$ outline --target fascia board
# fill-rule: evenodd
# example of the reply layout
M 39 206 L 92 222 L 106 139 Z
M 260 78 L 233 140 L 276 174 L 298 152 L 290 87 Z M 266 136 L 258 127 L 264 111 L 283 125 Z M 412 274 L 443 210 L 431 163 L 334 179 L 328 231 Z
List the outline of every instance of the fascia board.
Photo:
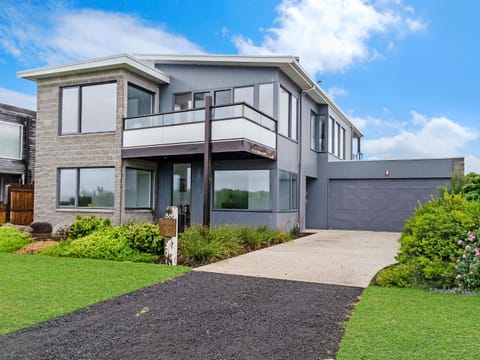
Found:
M 169 76 L 162 72 L 128 55 L 121 55 L 117 56 L 103 58 L 63 65 L 47 67 L 17 72 L 18 77 L 34 81 L 52 77 L 73 74 L 80 74 L 93 71 L 97 71 L 117 69 L 126 69 L 160 83 L 169 83 L 170 81 Z

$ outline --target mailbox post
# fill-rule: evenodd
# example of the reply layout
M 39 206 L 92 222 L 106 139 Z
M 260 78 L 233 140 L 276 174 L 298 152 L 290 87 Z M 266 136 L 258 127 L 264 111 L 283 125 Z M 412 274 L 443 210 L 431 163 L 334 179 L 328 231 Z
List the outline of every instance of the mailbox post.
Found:
M 164 252 L 166 264 L 171 265 L 177 265 L 178 234 L 178 208 L 175 206 L 169 206 L 166 210 L 165 217 L 159 219 L 159 234 L 165 238 Z

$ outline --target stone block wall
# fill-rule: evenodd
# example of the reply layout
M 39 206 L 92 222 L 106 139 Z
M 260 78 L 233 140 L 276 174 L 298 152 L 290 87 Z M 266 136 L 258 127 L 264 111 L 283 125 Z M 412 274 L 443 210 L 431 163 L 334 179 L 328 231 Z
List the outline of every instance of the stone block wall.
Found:
M 123 119 L 126 115 L 128 81 L 156 93 L 156 104 L 158 104 L 158 85 L 125 70 L 119 69 L 79 75 L 61 76 L 38 81 L 36 144 L 35 196 L 34 221 L 48 221 L 54 226 L 58 224 L 68 224 L 74 221 L 76 214 L 87 216 L 92 214 L 97 216 L 110 218 L 113 224 L 118 224 L 122 222 L 122 215 L 125 215 L 123 195 L 124 191 L 124 168 L 121 156 L 123 124 Z M 61 87 L 108 82 L 115 81 L 117 85 L 117 93 L 116 130 L 112 132 L 66 135 L 59 135 L 60 117 L 60 101 Z M 58 208 L 58 169 L 67 167 L 115 167 L 114 198 L 114 209 L 62 208 Z M 146 215 L 139 210 L 139 218 L 144 219 Z M 135 214 L 129 214 L 129 221 L 135 220 Z

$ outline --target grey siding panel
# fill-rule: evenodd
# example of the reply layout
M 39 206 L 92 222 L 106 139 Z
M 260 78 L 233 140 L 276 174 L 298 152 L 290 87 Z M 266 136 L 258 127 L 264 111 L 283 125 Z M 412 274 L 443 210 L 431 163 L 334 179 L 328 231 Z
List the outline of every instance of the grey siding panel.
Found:
M 349 180 L 330 180 L 329 187 L 329 197 L 328 201 L 329 207 L 329 228 L 383 231 L 402 231 L 405 220 L 410 217 L 418 205 L 418 201 L 425 203 L 435 194 L 437 188 L 445 185 L 448 179 L 353 179 Z
M 199 91 L 222 89 L 227 89 L 235 87 L 274 82 L 278 82 L 278 70 L 274 68 L 262 68 L 242 67 L 220 66 L 183 65 L 165 64 L 157 64 L 156 68 L 168 74 L 171 80 L 170 84 L 161 87 L 160 108 L 161 112 L 173 111 L 173 94 L 182 92 Z

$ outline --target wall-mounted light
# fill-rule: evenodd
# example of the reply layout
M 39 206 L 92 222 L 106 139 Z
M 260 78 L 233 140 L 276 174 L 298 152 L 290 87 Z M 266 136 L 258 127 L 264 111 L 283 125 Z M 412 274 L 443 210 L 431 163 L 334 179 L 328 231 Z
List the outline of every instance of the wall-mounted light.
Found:
M 385 175 L 387 177 L 390 175 L 389 170 L 385 170 L 384 176 Z

